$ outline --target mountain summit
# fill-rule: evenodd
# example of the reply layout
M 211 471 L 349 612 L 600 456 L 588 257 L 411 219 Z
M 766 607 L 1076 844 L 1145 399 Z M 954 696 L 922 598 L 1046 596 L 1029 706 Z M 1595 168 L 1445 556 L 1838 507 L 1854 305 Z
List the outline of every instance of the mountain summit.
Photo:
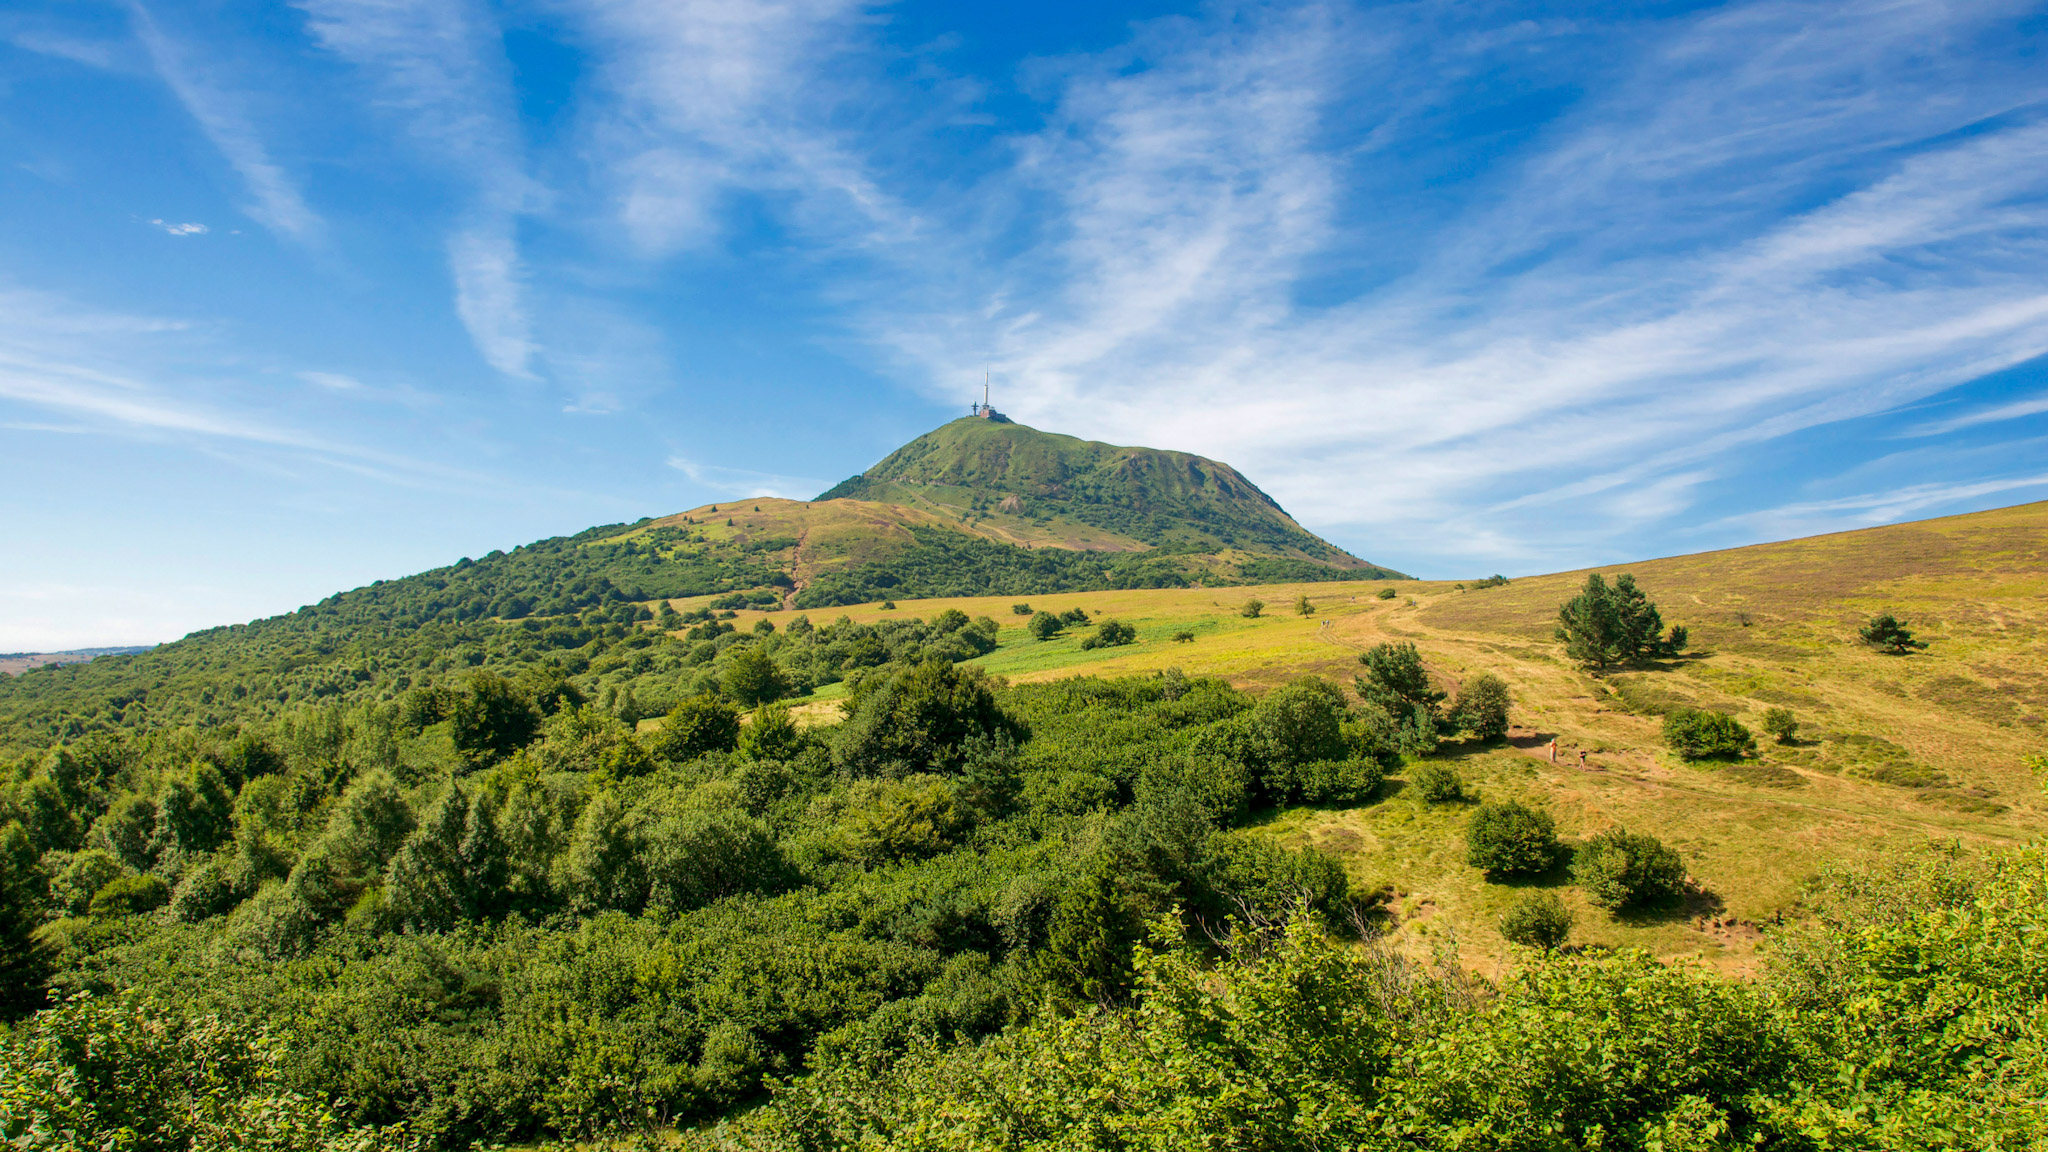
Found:
M 729 583 L 773 575 L 754 586 L 715 589 L 750 604 L 814 608 L 894 598 L 1336 579 L 1400 578 L 1401 574 L 1367 563 L 1308 532 L 1230 465 L 1186 453 L 1108 445 L 1041 431 L 992 415 L 956 420 L 918 438 L 810 502 L 766 498 L 716 504 L 636 525 L 604 542 L 634 545 L 697 571 L 719 573 Z
M 910 442 L 871 468 L 823 493 L 818 500 L 854 499 L 913 507 L 960 520 L 979 534 L 1054 547 L 1219 552 L 1232 550 L 1311 561 L 1347 570 L 1373 567 L 1304 530 L 1277 503 L 1228 464 L 1186 453 L 1138 447 L 1121 447 L 1043 431 L 999 418 L 966 417 L 947 424 Z

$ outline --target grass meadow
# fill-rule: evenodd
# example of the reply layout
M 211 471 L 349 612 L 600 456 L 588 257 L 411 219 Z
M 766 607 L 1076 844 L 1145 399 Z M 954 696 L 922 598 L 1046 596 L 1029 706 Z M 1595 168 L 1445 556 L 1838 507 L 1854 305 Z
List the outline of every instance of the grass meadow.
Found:
M 1514 687 L 1514 729 L 1503 745 L 1443 749 L 1479 797 L 1519 799 L 1548 809 L 1568 838 L 1619 825 L 1658 836 L 1684 853 L 1696 888 L 1686 905 L 1623 920 L 1585 905 L 1561 874 L 1537 882 L 1558 885 L 1577 918 L 1573 941 L 1644 948 L 1740 971 L 1755 962 L 1759 923 L 1799 913 L 1802 885 L 1827 864 L 1952 840 L 1970 846 L 2026 842 L 2048 829 L 2048 799 L 2022 759 L 2048 750 L 2048 503 L 1603 569 L 1634 574 L 1671 623 L 1689 627 L 1692 647 L 1682 658 L 1596 677 L 1569 664 L 1551 634 L 1556 608 L 1584 579 L 1583 571 L 1518 579 L 1506 587 L 1464 591 L 1450 581 L 1397 581 L 1072 593 L 1027 598 L 1033 610 L 1087 609 L 1092 620 L 1119 619 L 1137 627 L 1138 642 L 1122 648 L 1081 650 L 1082 628 L 1045 642 L 1031 639 L 1007 596 L 900 602 L 813 613 L 815 618 L 927 616 L 952 607 L 1002 623 L 1001 646 L 978 662 L 1014 683 L 1074 675 L 1122 676 L 1180 669 L 1260 691 L 1310 673 L 1349 685 L 1359 651 L 1384 640 L 1413 640 L 1446 690 L 1482 670 L 1502 675 Z M 1470 805 L 1424 805 L 1408 795 L 1398 773 L 1373 805 L 1343 810 L 1295 809 L 1272 814 L 1262 826 L 1289 843 L 1311 842 L 1341 857 L 1359 884 L 1388 888 L 1397 944 L 1422 952 L 1455 940 L 1466 963 L 1489 969 L 1505 957 L 1495 922 L 1517 887 L 1486 883 L 1462 861 L 1462 827 Z M 1728 711 L 1759 733 L 1759 756 L 1743 763 L 1687 765 L 1662 748 L 1659 713 L 1677 706 Z M 1883 656 L 1858 642 L 1856 628 L 1877 611 L 1897 612 L 1929 645 L 1911 656 Z M 1781 746 L 1760 733 L 1763 710 L 1788 706 L 1802 723 L 1797 742 Z M 799 706 L 816 723 L 837 719 L 830 690 Z M 786 624 L 790 613 L 741 613 L 740 628 L 761 616 Z M 1241 614 L 1248 599 L 1265 601 L 1260 618 Z M 1296 615 L 1299 596 L 1310 597 L 1313 615 Z

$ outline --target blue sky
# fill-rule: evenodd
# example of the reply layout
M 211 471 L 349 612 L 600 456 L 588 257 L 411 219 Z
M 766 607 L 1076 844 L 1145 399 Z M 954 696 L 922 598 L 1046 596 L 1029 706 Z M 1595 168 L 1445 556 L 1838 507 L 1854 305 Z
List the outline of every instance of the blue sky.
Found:
M 12 0 L 0 26 L 0 651 L 141 642 L 290 609 L 336 590 L 551 535 L 754 493 L 811 495 L 963 409 L 990 370 L 999 407 L 1031 425 L 1085 437 L 1198 451 L 1236 464 L 1314 530 L 1372 560 L 1431 577 L 1532 573 L 2048 499 L 2048 11 L 1994 1 L 1538 7 L 1509 4 L 864 4 L 830 0 L 307 0 L 297 3 Z

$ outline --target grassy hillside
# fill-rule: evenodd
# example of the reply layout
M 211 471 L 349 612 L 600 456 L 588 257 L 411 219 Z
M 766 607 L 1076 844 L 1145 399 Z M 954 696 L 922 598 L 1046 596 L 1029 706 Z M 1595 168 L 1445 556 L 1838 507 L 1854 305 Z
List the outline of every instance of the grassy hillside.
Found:
M 1185 1111 L 1211 1098 L 1292 1125 L 1296 1101 L 1358 1095 L 1343 1138 L 1238 1140 L 1240 1147 L 1715 1147 L 1735 1120 L 1763 1146 L 1938 1147 L 2039 1100 L 2041 850 L 1990 857 L 1929 847 L 2002 848 L 2039 838 L 2048 810 L 2021 757 L 2042 751 L 2045 506 L 1629 566 L 1694 644 L 1675 658 L 1595 679 L 1565 663 L 1548 625 L 1577 572 L 1488 587 L 1373 581 L 1094 591 L 867 604 L 811 613 L 717 608 L 731 591 L 632 602 L 620 587 L 662 566 L 659 550 L 707 528 L 767 532 L 750 503 L 719 521 L 597 532 L 511 561 L 589 608 L 546 618 L 464 617 L 486 589 L 470 564 L 133 656 L 26 673 L 0 690 L 0 1019 L 15 1124 L 107 1143 L 130 1115 L 212 1146 L 468 1148 L 730 1120 L 759 1147 L 852 1146 L 869 1118 L 938 1116 L 944 1147 L 973 1116 L 938 1097 L 994 1093 L 986 1118 L 1080 1110 L 1039 1128 L 1051 1138 L 1157 1091 L 1179 1131 L 1244 1135 L 1240 1120 Z M 1690 876 L 1683 903 L 1619 917 L 1590 907 L 1563 873 L 1488 884 L 1462 851 L 1476 800 L 1518 799 L 1554 813 L 1567 846 L 1620 823 L 1678 849 Z M 1448 743 L 1295 677 L 1351 678 L 1361 649 L 1411 639 L 1447 691 L 1494 671 L 1514 684 L 1513 729 L 1490 745 Z M 1735 764 L 1686 765 L 1663 750 L 1656 713 L 1684 705 L 1755 720 L 1769 706 L 1794 708 L 1807 738 Z M 1718 971 L 1598 950 L 1506 951 L 1498 916 L 1530 888 L 1553 889 L 1577 915 L 1571 941 L 1701 958 Z M 1305 902 L 1326 924 L 1384 923 L 1386 946 L 1334 938 L 1298 918 L 1286 937 L 1218 947 L 1230 916 L 1277 924 Z M 1931 643 L 1900 658 L 1858 644 L 1855 625 L 1880 608 L 1903 614 Z M 1417 782 L 1449 765 L 1463 776 L 1466 800 L 1423 804 Z M 1799 927 L 1768 972 L 1757 943 L 1781 916 Z M 77 1062 L 161 1071 L 148 1082 L 88 1077 Z M 1041 641 L 1024 621 L 1057 610 L 1085 619 Z M 1131 626 L 1133 644 L 1085 648 L 1112 618 Z M 803 721 L 740 708 L 792 696 Z M 1093 1067 L 1108 1092 L 1050 1082 Z M 1486 1128 L 1502 1108 L 1539 1141 Z M 1867 858 L 1896 849 L 1929 867 L 1900 869 Z M 1877 867 L 1811 886 L 1835 862 Z M 1414 1131 L 1365 1140 L 1388 1117 Z M 776 1124 L 817 1129 L 792 1146 Z M 1363 1057 L 1399 1061 L 1361 1079 Z
M 1082 609 L 1137 625 L 1136 645 L 1083 651 L 1079 631 L 1044 643 L 1006 626 L 998 650 L 976 662 L 1022 683 L 1082 673 L 1113 677 L 1177 667 L 1260 691 L 1307 673 L 1351 681 L 1359 651 L 1383 640 L 1413 640 L 1443 688 L 1489 670 L 1513 684 L 1515 729 L 1506 748 L 1446 750 L 1484 795 L 1537 800 L 1574 836 L 1619 823 L 1679 846 L 1706 892 L 1685 909 L 1625 924 L 1578 903 L 1582 939 L 1702 955 L 1738 968 L 1751 960 L 1759 924 L 1796 909 L 1801 886 L 1821 865 L 1939 838 L 1986 844 L 2026 841 L 2048 830 L 2048 802 L 2021 757 L 2048 753 L 2048 503 L 1935 520 L 1623 566 L 1693 639 L 1686 657 L 1596 678 L 1571 666 L 1551 636 L 1556 607 L 1583 582 L 1584 572 L 1559 573 L 1468 592 L 1446 582 L 1325 583 L 1220 589 L 1159 589 L 1030 597 L 1034 610 Z M 1515 889 L 1482 883 L 1461 861 L 1463 808 L 1428 807 L 1403 797 L 1398 782 L 1384 802 L 1353 810 L 1293 810 L 1268 823 L 1275 835 L 1339 853 L 1360 881 L 1397 887 L 1398 938 L 1421 946 L 1455 931 L 1468 957 L 1488 962 L 1503 953 L 1492 923 Z M 1803 725 L 1793 746 L 1761 738 L 1759 758 L 1745 765 L 1688 766 L 1663 749 L 1660 714 L 1674 705 L 1730 711 L 1756 731 L 1766 707 L 1790 707 Z M 1912 656 L 1885 656 L 1858 643 L 1855 629 L 1877 611 L 1896 611 L 1931 644 Z M 980 597 L 848 609 L 856 622 L 958 608 L 1012 622 L 1010 597 Z M 1238 614 L 1251 597 L 1267 602 L 1260 619 Z M 1291 605 L 1309 595 L 1316 614 L 1297 617 Z M 1562 751 L 1554 767 L 1542 753 L 1553 736 Z
M 819 500 L 854 498 L 928 510 L 996 539 L 1036 547 L 1146 548 L 1205 553 L 1242 551 L 1355 569 L 1373 567 L 1304 530 L 1269 497 L 1229 465 L 1186 453 L 1109 445 L 1041 431 L 1005 420 L 958 419 L 912 441 L 873 467 L 826 492 Z

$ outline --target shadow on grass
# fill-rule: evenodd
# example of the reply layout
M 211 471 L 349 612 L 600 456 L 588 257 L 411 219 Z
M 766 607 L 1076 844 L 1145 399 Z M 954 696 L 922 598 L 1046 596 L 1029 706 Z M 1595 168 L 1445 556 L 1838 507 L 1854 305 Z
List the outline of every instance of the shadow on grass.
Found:
M 1702 919 L 1711 920 L 1720 918 L 1726 909 L 1725 902 L 1720 895 L 1689 878 L 1679 896 L 1652 904 L 1628 906 L 1614 911 L 1611 916 L 1617 923 L 1638 928 Z

